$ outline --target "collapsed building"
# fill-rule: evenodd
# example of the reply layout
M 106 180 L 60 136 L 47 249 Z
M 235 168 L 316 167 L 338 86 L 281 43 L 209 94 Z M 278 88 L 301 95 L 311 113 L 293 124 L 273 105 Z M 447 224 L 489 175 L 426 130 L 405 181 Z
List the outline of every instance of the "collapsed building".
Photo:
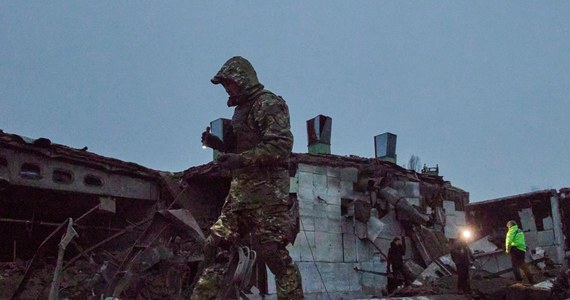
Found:
M 58 299 L 58 291 L 60 297 L 75 299 L 99 298 L 101 294 L 120 294 L 130 283 L 139 281 L 162 258 L 169 257 L 169 263 L 184 269 L 193 262 L 176 262 L 172 249 L 188 246 L 185 257 L 191 259 L 192 250 L 199 250 L 203 234 L 189 210 L 173 209 L 175 196 L 170 188 L 167 174 L 115 159 L 105 157 L 89 152 L 87 148 L 77 149 L 53 143 L 47 138 L 33 139 L 0 131 L 0 234 L 2 238 L 0 245 L 0 262 L 4 262 L 0 279 L 0 299 L 48 299 Z M 162 285 L 181 285 L 180 279 L 175 276 Z M 138 278 L 128 274 L 134 270 L 138 272 Z M 210 210 L 204 209 L 200 214 L 208 215 Z
M 570 255 L 570 188 L 563 188 L 558 191 L 554 189 L 542 190 L 501 198 L 471 203 L 467 205 L 467 221 L 470 227 L 477 233 L 479 240 L 471 244 L 471 248 L 479 253 L 479 262 L 482 269 L 494 274 L 506 277 L 512 277 L 510 258 L 504 254 L 504 242 L 507 229 L 506 224 L 508 220 L 515 220 L 524 233 L 528 249 L 525 261 L 530 262 L 539 269 L 544 269 L 547 263 L 559 266 L 566 266 L 566 260 Z
M 204 234 L 219 214 L 230 185 L 231 175 L 213 162 L 178 173 L 161 172 L 54 143 L 46 139 L 34 140 L 0 131 L 0 222 L 3 241 L 0 245 L 1 262 L 11 262 L 0 278 L 1 297 L 24 298 L 28 294 L 46 295 L 59 292 L 62 297 L 99 299 L 101 295 L 118 297 L 122 299 L 151 298 L 181 299 L 188 296 L 202 267 Z M 425 168 L 421 173 L 396 165 L 396 135 L 388 133 L 374 137 L 375 157 L 338 156 L 330 153 L 331 118 L 323 116 L 307 121 L 309 154 L 292 154 L 289 167 L 291 181 L 290 192 L 292 219 L 297 225 L 296 240 L 288 249 L 300 269 L 307 298 L 345 299 L 381 295 L 386 284 L 386 255 L 393 237 L 404 235 L 406 264 L 416 277 L 449 275 L 454 270 L 441 258 L 448 254 L 446 239 L 456 237 L 464 225 L 470 195 L 442 178 L 438 168 Z M 228 286 L 244 290 L 242 296 L 253 298 L 263 294 L 268 300 L 275 297 L 274 279 L 266 267 L 253 260 L 257 242 L 245 239 L 248 251 L 235 256 L 236 273 L 228 275 L 228 283 L 240 276 L 239 286 Z M 220 119 L 210 127 L 223 138 L 224 119 Z M 240 269 L 242 261 L 250 259 L 247 270 Z M 19 261 L 24 262 L 25 268 L 13 264 Z

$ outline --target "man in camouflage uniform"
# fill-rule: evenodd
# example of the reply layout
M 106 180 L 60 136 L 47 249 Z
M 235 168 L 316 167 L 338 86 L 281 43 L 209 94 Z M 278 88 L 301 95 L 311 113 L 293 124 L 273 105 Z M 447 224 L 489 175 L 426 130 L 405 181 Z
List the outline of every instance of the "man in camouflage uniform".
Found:
M 215 299 L 228 283 L 222 282 L 228 267 L 231 254 L 237 242 L 250 232 L 259 243 L 258 256 L 269 268 L 275 276 L 278 299 L 303 299 L 303 295 L 300 272 L 292 260 L 285 246 L 291 241 L 293 225 L 289 216 L 289 176 L 287 164 L 293 144 L 287 105 L 282 98 L 264 89 L 263 85 L 259 83 L 256 73 L 249 61 L 241 57 L 237 56 L 228 60 L 211 80 L 212 84 L 221 84 L 229 95 L 228 106 L 235 107 L 231 131 L 225 132 L 223 141 L 206 131 L 202 135 L 202 144 L 225 153 L 218 158 L 218 162 L 221 167 L 232 171 L 233 179 L 220 216 L 213 226 L 205 245 L 206 267 L 193 292 L 192 299 Z

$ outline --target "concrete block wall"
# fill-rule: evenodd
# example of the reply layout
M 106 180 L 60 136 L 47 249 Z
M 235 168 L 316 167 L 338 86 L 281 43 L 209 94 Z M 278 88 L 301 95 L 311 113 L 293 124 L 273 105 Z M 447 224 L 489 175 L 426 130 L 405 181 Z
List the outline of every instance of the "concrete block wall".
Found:
M 421 200 L 420 187 L 419 182 L 407 181 L 395 181 L 392 185 L 392 187 L 402 194 L 406 199 L 409 204 L 414 206 L 421 212 L 425 213 L 426 211 L 423 204 Z
M 291 193 L 296 193 L 299 203 L 301 228 L 294 245 L 289 245 L 288 249 L 301 270 L 305 292 L 309 299 L 338 299 L 345 298 L 349 294 L 354 296 L 379 295 L 380 291 L 387 284 L 384 276 L 354 271 L 354 267 L 377 272 L 386 272 L 386 261 L 376 246 L 386 255 L 393 237 L 402 235 L 402 229 L 393 209 L 380 219 L 383 228 L 374 238 L 374 245 L 368 238 L 369 224 L 341 216 L 341 198 L 365 198 L 364 194 L 354 191 L 353 186 L 358 178 L 358 170 L 354 168 L 339 168 L 299 164 L 296 175 L 291 178 Z M 393 187 L 405 196 L 409 203 L 418 207 L 422 207 L 419 182 L 395 182 Z M 459 218 L 461 224 L 465 225 L 463 212 L 455 212 L 453 201 L 449 209 L 452 219 Z M 269 274 L 269 294 L 276 293 L 273 278 Z M 412 243 L 407 239 L 407 259 L 412 256 Z M 374 208 L 371 213 L 372 217 L 379 217 Z
M 387 277 L 369 273 L 361 273 L 362 280 L 363 294 L 368 295 L 381 295 L 381 289 L 385 287 L 387 283 Z M 372 259 L 368 261 L 359 264 L 359 268 L 366 270 L 377 272 L 386 272 L 386 261 L 377 256 Z
M 528 231 L 532 231 L 536 232 L 537 230 L 534 216 L 531 208 L 527 208 L 520 211 L 519 212 L 520 221 L 523 231 L 528 232 Z
M 358 170 L 354 168 L 337 168 L 304 164 L 299 164 L 296 175 L 291 178 L 290 193 L 296 193 L 299 203 L 301 228 L 294 245 L 287 246 L 291 255 L 300 268 L 303 280 L 303 287 L 307 295 L 313 294 L 312 299 L 317 299 L 323 295 L 327 298 L 327 291 L 333 300 L 351 294 L 357 295 L 361 293 L 360 274 L 353 269 L 355 264 L 362 259 L 369 259 L 374 256 L 373 246 L 357 238 L 355 234 L 355 226 L 353 218 L 346 218 L 341 215 L 341 198 L 354 198 L 353 184 L 358 180 Z M 275 293 L 273 275 L 268 271 L 269 277 L 269 294 Z
M 455 211 L 455 202 L 451 201 L 443 200 L 443 208 L 445 209 L 446 219 L 446 225 L 444 229 L 444 233 L 446 238 L 457 238 L 458 234 L 461 229 L 466 226 L 465 213 L 464 211 Z

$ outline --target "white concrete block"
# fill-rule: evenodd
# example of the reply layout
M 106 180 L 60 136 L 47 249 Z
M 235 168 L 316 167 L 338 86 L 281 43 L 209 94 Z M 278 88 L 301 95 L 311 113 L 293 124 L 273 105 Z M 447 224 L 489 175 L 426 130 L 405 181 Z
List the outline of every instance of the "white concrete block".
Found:
M 341 208 L 340 204 L 331 204 L 331 203 L 321 199 L 322 200 L 315 203 L 314 204 L 314 208 L 316 216 L 314 217 L 325 217 L 331 219 L 337 220 L 341 220 L 342 217 L 341 212 Z
M 396 236 L 400 236 L 402 233 L 402 228 L 399 221 L 396 218 L 395 212 L 392 209 L 390 212 L 380 219 L 384 224 L 384 227 L 382 231 L 379 236 L 385 239 L 391 239 Z
M 367 224 L 359 221 L 357 220 L 355 220 L 355 235 L 360 239 L 367 239 Z
M 290 177 L 290 186 L 289 193 L 297 193 L 298 191 L 298 178 L 296 177 Z
M 409 198 L 419 198 L 421 197 L 420 192 L 420 186 L 419 182 L 407 181 L 395 181 L 392 185 L 393 189 L 394 188 L 404 195 L 404 197 Z
M 537 246 L 543 247 L 547 246 L 551 246 L 555 244 L 554 230 L 547 230 L 545 231 L 541 231 L 537 232 L 538 241 Z
M 455 203 L 454 201 L 450 201 L 444 200 L 443 203 L 443 207 L 445 210 L 446 215 L 455 215 Z
M 315 172 L 316 174 L 325 175 L 326 177 L 327 173 L 327 167 L 325 166 L 318 166 L 315 168 Z
M 343 250 L 342 233 L 331 233 L 319 231 L 315 231 L 315 241 L 316 247 L 315 260 L 319 262 L 343 262 Z
M 355 270 L 352 269 L 353 264 L 349 263 L 313 263 L 306 262 L 298 264 L 301 273 L 303 284 L 303 288 L 306 295 L 312 293 L 336 292 L 349 291 L 356 291 L 360 290 L 359 277 Z
M 386 283 L 386 277 L 370 273 L 360 272 L 361 276 L 361 283 L 363 287 L 385 287 Z M 370 271 L 379 272 L 386 272 L 386 262 L 381 260 L 378 256 L 374 256 L 369 260 L 361 263 L 359 268 Z
M 327 171 L 326 173 L 328 177 L 340 178 L 341 170 L 341 168 L 333 167 L 327 167 Z
M 289 254 L 293 260 L 294 262 L 300 261 L 300 247 L 296 247 L 292 244 L 288 244 L 287 247 L 286 247 L 289 252 Z M 300 241 L 300 237 L 299 236 L 304 234 L 304 232 L 299 232 L 296 239 L 295 244 L 299 241 Z M 303 237 L 305 236 L 301 237 L 301 238 L 305 238 Z
M 457 238 L 459 231 L 459 229 L 456 223 L 455 216 L 449 216 L 449 214 L 446 218 L 446 225 L 444 229 L 444 233 L 446 238 Z
M 411 205 L 413 205 L 417 207 L 421 207 L 421 205 L 420 198 L 406 198 L 407 202 Z
M 375 252 L 380 254 L 380 260 L 385 260 L 384 255 L 388 256 L 388 253 L 392 239 L 378 238 L 373 243 L 375 248 L 374 251 Z
M 527 246 L 531 249 L 533 249 L 539 246 L 538 237 L 538 232 L 534 231 L 532 232 L 526 232 L 524 233 L 525 237 L 525 241 Z
M 343 231 L 342 224 L 342 220 L 338 219 L 337 220 L 325 217 L 318 217 L 314 219 L 315 225 L 315 230 L 330 233 L 336 233 L 341 234 Z
M 521 224 L 523 231 L 537 231 L 536 225 L 533 213 L 531 208 L 527 208 L 520 211 L 519 210 L 519 215 Z
M 268 267 L 266 269 L 267 274 L 268 292 L 270 294 L 276 294 L 275 277 Z M 303 285 L 305 280 L 302 278 Z M 300 264 L 298 263 L 297 263 L 298 265 Z M 304 289 L 306 288 L 304 287 L 303 287 Z M 303 277 L 303 273 L 302 276 Z
M 300 231 L 296 238 L 295 244 L 294 246 L 296 253 L 299 253 L 299 261 L 313 261 L 314 254 L 316 250 L 315 247 L 315 231 Z
M 341 191 L 342 190 L 341 185 L 341 181 L 339 177 L 329 177 L 331 176 L 327 177 L 327 195 L 340 197 Z
M 357 257 L 357 261 L 361 262 L 370 260 L 374 255 L 375 247 L 366 238 L 365 240 L 357 239 L 356 241 Z
M 551 259 L 552 259 L 556 262 L 558 262 L 557 253 L 557 247 L 553 246 L 549 246 L 547 247 L 543 247 L 543 248 L 545 252 L 545 256 Z
M 344 181 L 343 179 L 340 184 L 340 196 L 341 198 L 352 197 L 356 194 L 353 189 L 353 184 L 355 183 L 348 181 Z
M 494 244 L 490 242 L 489 243 L 488 236 L 485 236 L 485 237 L 473 242 L 469 244 L 469 246 L 472 252 L 479 251 L 487 253 L 492 252 L 498 249 L 498 247 Z
M 311 173 L 316 173 L 317 166 L 313 165 L 306 164 L 300 163 L 299 162 L 297 172 L 300 173 L 300 172 Z
M 370 241 L 374 241 L 376 238 L 380 236 L 383 231 L 385 224 L 380 220 L 374 217 L 372 217 L 368 220 L 367 225 L 367 237 Z
M 466 225 L 465 211 L 455 211 L 455 221 L 457 226 L 462 227 Z
M 355 229 L 354 218 L 348 217 L 343 217 L 341 221 L 341 223 L 342 233 L 355 234 Z
M 300 263 L 298 265 L 301 273 L 303 289 L 305 293 L 309 293 L 320 292 L 320 293 L 325 292 L 325 287 L 324 283 L 321 279 L 321 276 L 317 266 L 315 263 Z
M 339 196 L 335 195 L 331 195 L 324 193 L 326 194 L 318 194 L 317 197 L 317 202 L 322 202 L 327 204 L 328 205 L 333 205 L 340 206 L 341 204 L 341 199 Z
M 310 201 L 312 201 L 311 202 L 315 200 L 317 196 L 315 194 L 313 186 L 309 186 L 299 185 L 298 187 L 297 198 L 301 200 Z
M 314 174 L 312 173 L 302 172 L 298 172 L 298 184 L 300 187 L 305 186 L 313 188 L 314 186 L 313 180 L 314 178 Z
M 357 262 L 356 255 L 356 243 L 357 237 L 353 234 L 347 234 L 343 233 L 342 237 L 343 241 L 343 261 L 346 262 Z
M 349 263 L 317 263 L 317 266 L 323 278 L 327 291 L 332 292 L 339 292 L 356 291 L 360 289 L 359 279 L 358 273 L 353 268 L 353 264 Z
M 347 167 L 349 168 L 342 168 L 341 171 L 340 176 L 342 181 L 357 182 L 358 178 L 358 171 L 356 168 L 352 167 Z
M 326 191 L 322 193 L 326 193 L 327 185 L 327 176 L 323 174 L 313 174 L 313 184 L 314 188 Z
M 315 229 L 315 219 L 312 217 L 300 216 L 300 228 L 303 230 L 314 231 Z
M 552 229 L 554 228 L 553 223 L 552 216 L 551 218 L 550 216 L 543 219 L 543 229 L 546 230 Z

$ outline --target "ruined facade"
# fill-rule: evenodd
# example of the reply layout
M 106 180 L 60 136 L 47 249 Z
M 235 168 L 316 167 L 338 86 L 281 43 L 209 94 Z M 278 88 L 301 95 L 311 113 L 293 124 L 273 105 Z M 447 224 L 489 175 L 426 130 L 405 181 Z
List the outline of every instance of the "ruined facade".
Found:
M 501 198 L 467 204 L 467 221 L 481 239 L 472 245 L 472 249 L 480 252 L 482 268 L 491 273 L 496 273 L 502 276 L 511 277 L 511 265 L 509 257 L 504 254 L 504 241 L 507 228 L 506 223 L 510 220 L 514 220 L 524 232 L 528 249 L 526 261 L 536 261 L 535 265 L 539 268 L 545 268 L 545 262 L 557 265 L 566 265 L 565 259 L 570 253 L 570 189 L 564 187 L 558 191 L 553 189 L 537 191 Z
M 46 298 L 51 286 L 60 287 L 60 296 L 99 299 L 100 295 L 116 296 L 122 299 L 149 298 L 185 298 L 191 290 L 201 269 L 203 238 L 219 214 L 231 180 L 229 172 L 220 169 L 215 162 L 190 168 L 182 173 L 159 172 L 138 165 L 100 156 L 84 150 L 51 143 L 47 138 L 34 140 L 0 131 L 0 228 L 3 238 L 0 248 L 0 261 L 8 264 L 8 270 L 1 274 L 0 287 L 3 291 L 2 297 L 26 298 L 28 294 Z M 314 133 L 311 154 L 293 154 L 289 166 L 291 182 L 290 199 L 298 218 L 296 242 L 288 248 L 302 273 L 305 294 L 310 298 L 329 298 L 334 299 L 380 295 L 386 284 L 386 256 L 391 240 L 397 236 L 403 236 L 407 247 L 405 261 L 417 277 L 426 269 L 448 270 L 439 258 L 447 253 L 445 238 L 455 237 L 465 224 L 465 209 L 469 199 L 468 193 L 451 185 L 435 172 L 418 173 L 401 167 L 387 159 L 330 155 L 330 121 L 321 116 L 318 123 L 312 123 Z M 247 292 L 275 297 L 273 276 L 264 265 L 255 264 Z M 66 227 L 72 227 L 77 234 L 64 251 L 60 251 Z M 60 271 L 55 267 L 60 259 L 63 263 Z M 246 241 L 254 250 L 256 241 Z M 58 282 L 50 276 L 61 273 Z
M 116 292 L 126 296 L 137 297 L 136 293 L 122 292 L 132 286 L 150 296 L 164 296 L 179 293 L 184 280 L 191 282 L 200 259 L 194 252 L 200 251 L 201 229 L 189 211 L 182 208 L 187 196 L 179 186 L 176 176 L 89 152 L 87 148 L 77 149 L 54 143 L 45 138 L 33 139 L 0 131 L 0 234 L 2 238 L 0 245 L 0 299 L 46 299 L 60 296 L 75 299 L 98 299 L 101 294 L 111 295 Z M 203 207 L 197 202 L 193 205 L 204 219 L 215 217 L 215 204 Z M 170 269 L 169 276 L 150 276 L 158 267 Z M 136 288 L 141 282 L 155 280 L 142 288 Z M 169 290 L 157 292 L 157 287 L 171 286 Z
M 407 247 L 406 260 L 417 275 L 448 252 L 445 243 L 445 237 L 456 237 L 459 229 L 465 225 L 464 208 L 468 201 L 468 193 L 454 187 L 438 176 L 418 173 L 400 167 L 392 163 L 374 159 L 338 156 L 327 154 L 294 154 L 290 163 L 291 186 L 290 194 L 299 209 L 298 233 L 294 244 L 287 247 L 301 270 L 305 295 L 311 299 L 329 298 L 334 299 L 381 295 L 386 283 L 386 255 L 393 237 L 405 235 Z M 185 170 L 184 181 L 196 186 L 194 182 L 217 177 L 219 183 L 225 176 L 229 185 L 230 176 L 212 165 L 206 165 Z M 256 266 L 251 281 L 261 293 L 270 295 L 269 300 L 276 295 L 272 274 L 263 266 Z M 373 184 L 379 184 L 383 183 L 396 192 L 398 205 L 391 204 Z

